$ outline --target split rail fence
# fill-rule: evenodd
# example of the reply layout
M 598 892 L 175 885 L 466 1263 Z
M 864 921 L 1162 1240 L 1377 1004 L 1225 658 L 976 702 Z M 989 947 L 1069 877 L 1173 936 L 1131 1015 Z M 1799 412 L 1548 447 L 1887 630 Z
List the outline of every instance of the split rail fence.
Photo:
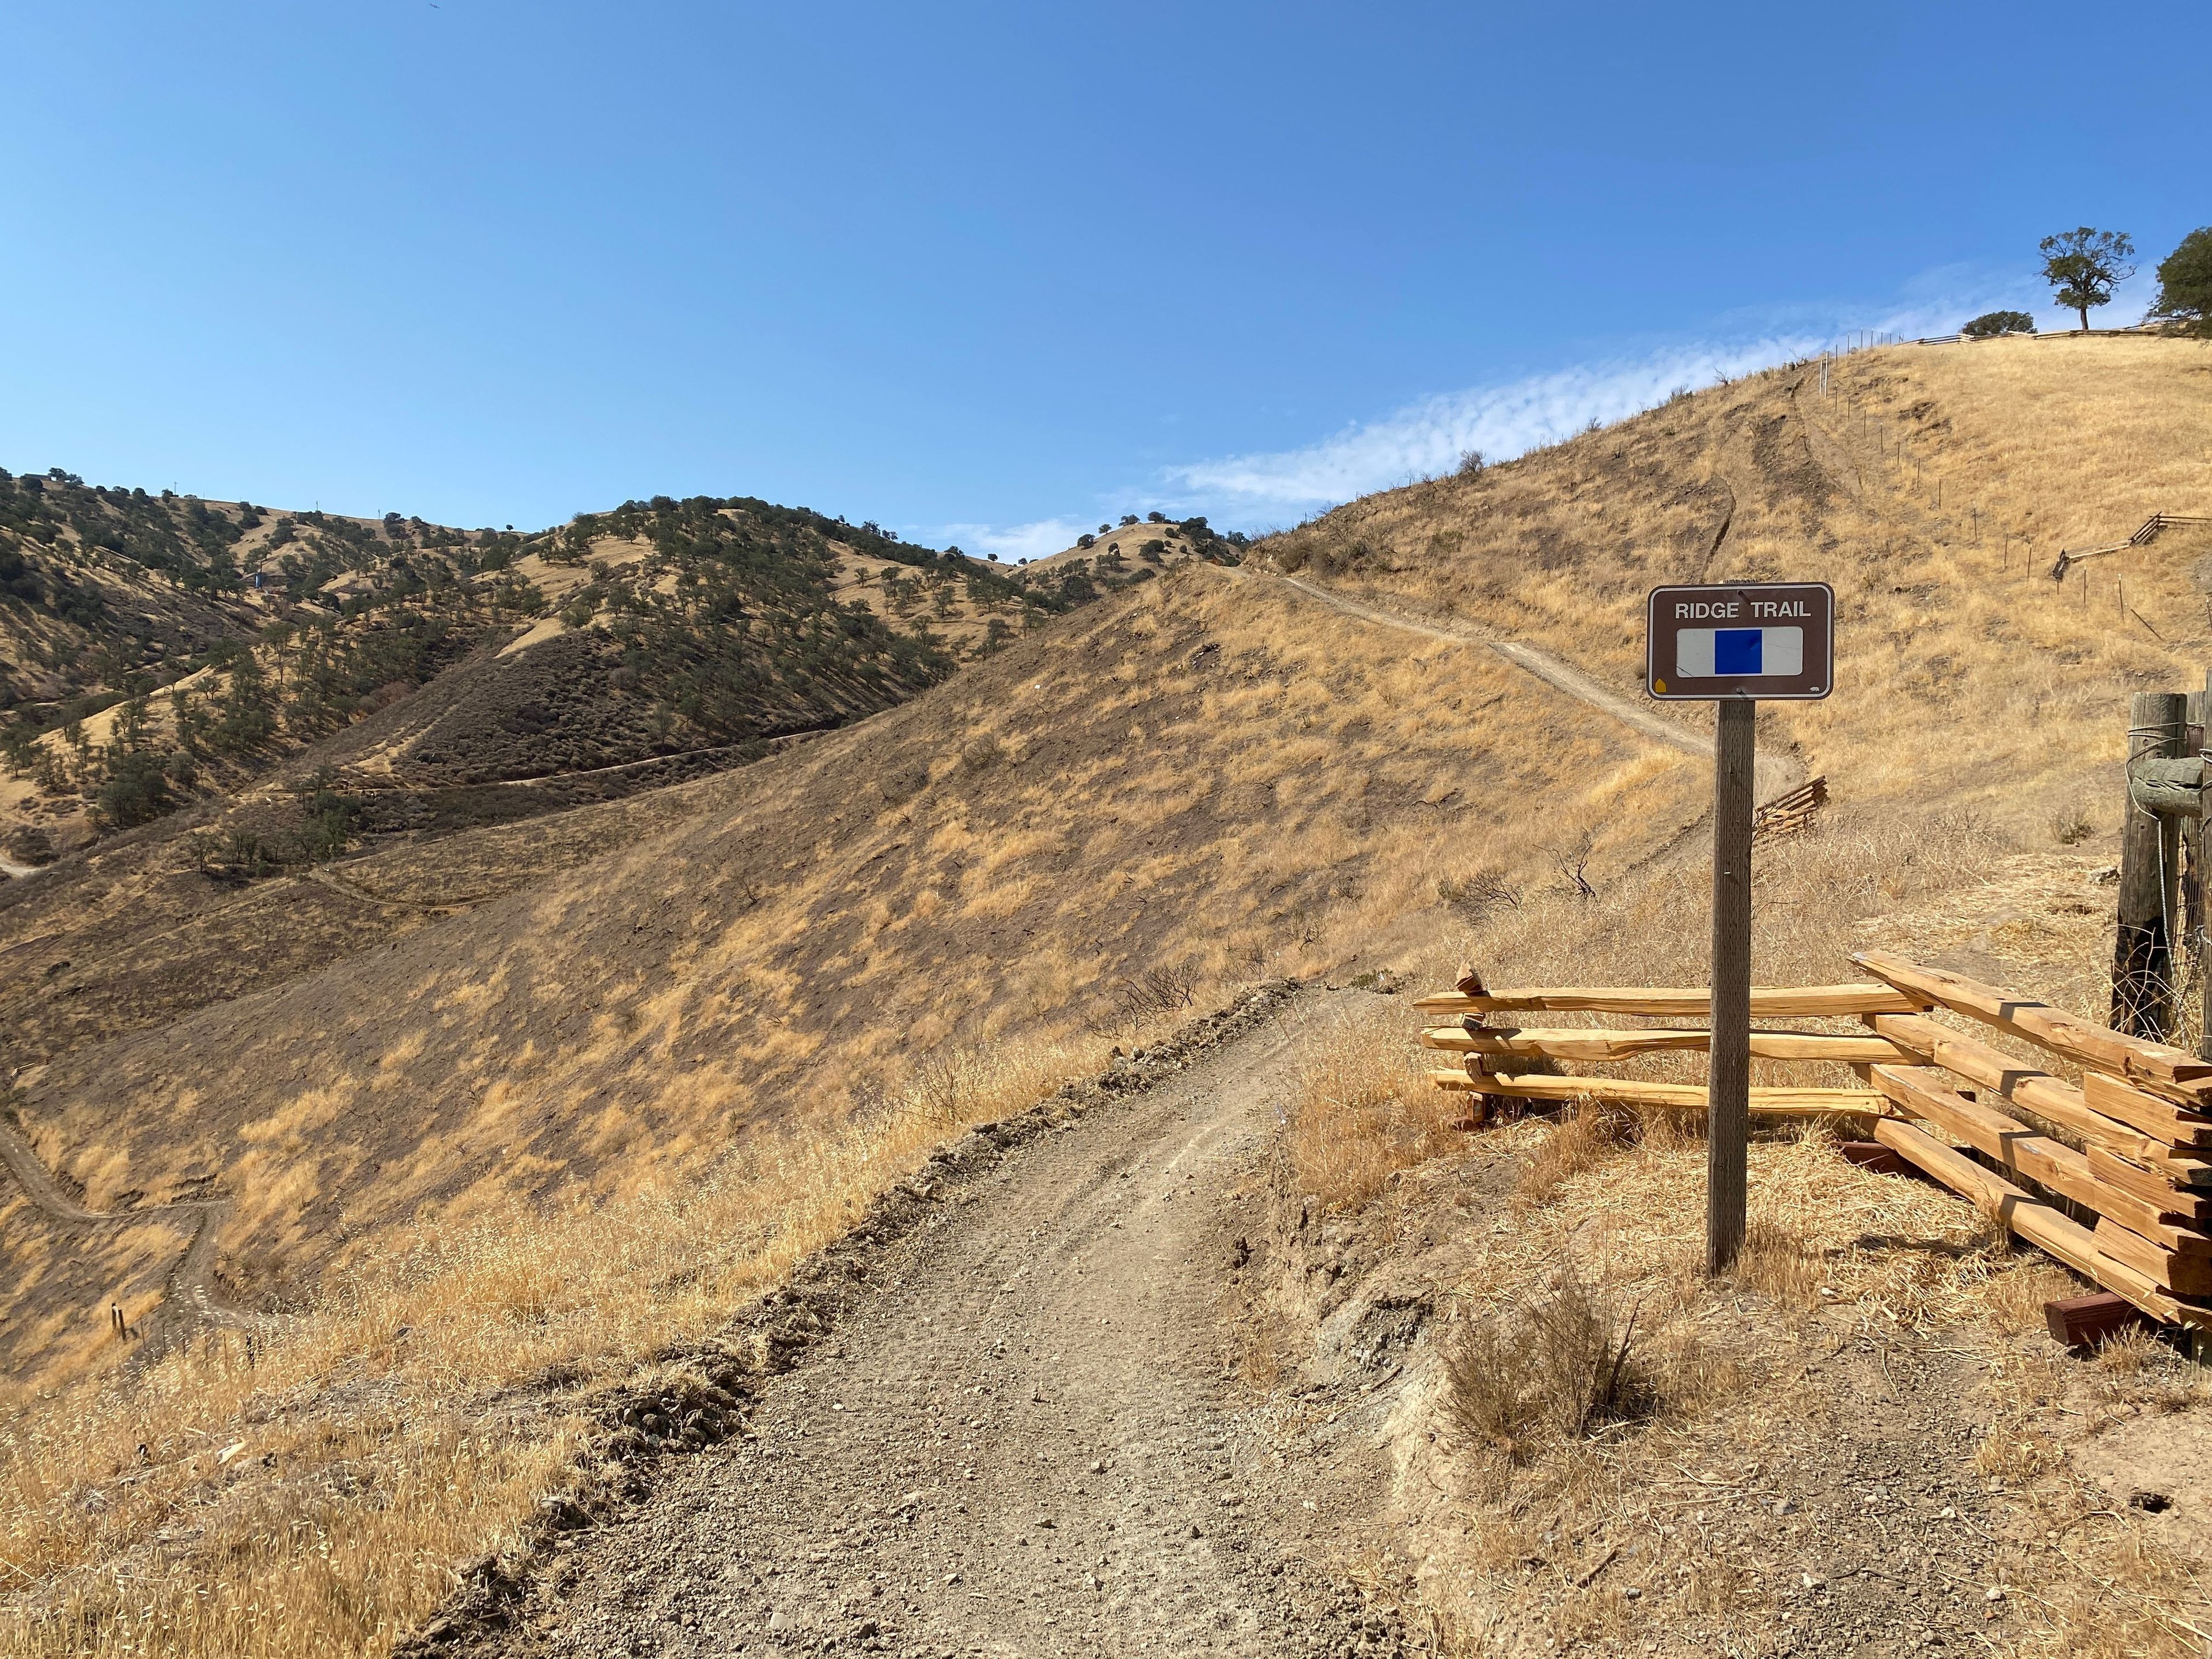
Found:
M 1850 1066 L 1863 1087 L 1753 1087 L 1753 1116 L 1832 1119 L 1862 1132 L 2135 1309 L 2160 1322 L 2212 1330 L 2212 1060 L 2087 1022 L 2028 996 L 1875 951 L 1852 958 L 1879 982 L 1753 989 L 1754 1022 L 1857 1018 L 1864 1031 L 1754 1030 L 1753 1059 L 1838 1062 Z M 1669 1052 L 1710 1052 L 1710 1030 L 1696 1026 L 1621 1029 L 1493 1024 L 1495 1016 L 1575 1012 L 1664 1020 L 1700 1020 L 1709 1013 L 1710 990 L 1583 988 L 1489 990 L 1471 969 L 1451 992 L 1419 1000 L 1423 1015 L 1458 1018 L 1424 1031 L 1425 1045 L 1463 1056 L 1461 1069 L 1431 1072 L 1437 1086 L 1478 1096 L 1480 1116 L 1497 1105 L 1597 1101 L 1661 1110 L 1704 1111 L 1705 1086 L 1554 1071 L 1559 1063 L 1604 1064 Z M 2028 1042 L 2082 1073 L 2075 1084 L 1932 1018 L 1942 1009 Z

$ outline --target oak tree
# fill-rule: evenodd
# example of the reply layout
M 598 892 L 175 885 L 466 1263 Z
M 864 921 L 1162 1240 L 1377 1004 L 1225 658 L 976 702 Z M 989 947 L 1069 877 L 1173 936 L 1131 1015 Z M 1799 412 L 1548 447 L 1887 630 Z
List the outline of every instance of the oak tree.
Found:
M 2212 336 L 2212 225 L 2191 231 L 2159 265 L 2155 272 L 2160 286 L 2159 295 L 2148 313 L 2149 318 L 2175 322 L 2186 332 Z
M 2088 309 L 2109 303 L 2117 286 L 2135 274 L 2133 243 L 2126 234 L 2097 230 L 2085 226 L 2044 238 L 2039 246 L 2045 258 L 2043 274 L 2054 289 L 2055 301 L 2062 307 L 2077 310 L 2082 332 L 2088 331 Z

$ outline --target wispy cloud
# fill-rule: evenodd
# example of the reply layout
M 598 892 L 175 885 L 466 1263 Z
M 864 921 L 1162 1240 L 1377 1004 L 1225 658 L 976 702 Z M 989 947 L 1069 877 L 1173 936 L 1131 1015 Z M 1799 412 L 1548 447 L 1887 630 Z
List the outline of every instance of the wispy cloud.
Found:
M 1005 527 L 974 523 L 951 524 L 940 527 L 941 538 L 971 552 L 996 556 L 1004 562 L 1013 562 L 1021 559 L 1042 557 L 1067 549 L 1088 526 L 1056 518 Z
M 1286 450 L 1231 455 L 1170 467 L 1166 478 L 1192 503 L 1236 519 L 1294 516 L 1455 468 L 1469 450 L 1501 460 L 1654 406 L 1678 390 L 1699 388 L 1837 346 L 1855 331 L 1918 337 L 1953 330 L 1978 310 L 2021 303 L 2028 295 L 2019 277 L 1954 268 L 1925 273 L 1888 305 L 1859 311 L 1845 324 L 1839 311 L 1808 308 L 1754 322 L 1746 317 L 1723 320 L 1723 338 L 1579 365 L 1507 382 L 1431 396 L 1311 443 Z
M 1840 346 L 1853 337 L 1883 334 L 1907 339 L 1948 334 L 1979 312 L 1999 308 L 2031 309 L 2046 326 L 2069 326 L 2073 319 L 2051 311 L 2048 295 L 2029 271 L 1955 264 L 1922 272 L 1887 301 L 1872 304 L 1811 303 L 1736 313 L 1714 319 L 1708 338 L 1638 354 L 1624 353 L 1520 379 L 1430 396 L 1294 448 L 1229 454 L 1168 467 L 1149 488 L 1121 494 L 1152 496 L 1176 513 L 1206 512 L 1223 525 L 1256 529 L 1302 518 L 1322 507 L 1454 469 L 1470 449 L 1498 461 L 1651 408 L 1680 389 L 1694 390 Z M 973 522 L 939 526 L 935 537 L 1012 562 L 1060 551 L 1093 523 L 1054 518 L 1004 527 Z M 2137 278 L 2109 311 L 2113 320 L 2132 321 L 2141 313 L 2147 278 Z
M 1575 367 L 1497 386 L 1432 396 L 1372 422 L 1353 425 L 1316 443 L 1285 451 L 1237 455 L 1170 468 L 1170 478 L 1191 495 L 1246 509 L 1307 509 L 1452 470 L 1468 450 L 1501 459 L 1568 436 L 1594 422 L 1608 423 L 1663 400 L 1677 389 L 1710 385 L 1819 348 L 1809 340 L 1766 339 L 1729 348 L 1703 347 L 1668 352 L 1638 361 L 1616 361 Z

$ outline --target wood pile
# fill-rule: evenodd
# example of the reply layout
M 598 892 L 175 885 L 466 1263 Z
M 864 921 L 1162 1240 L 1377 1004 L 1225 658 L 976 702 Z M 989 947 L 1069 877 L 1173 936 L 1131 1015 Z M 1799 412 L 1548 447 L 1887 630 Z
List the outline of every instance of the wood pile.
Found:
M 1762 1030 L 1753 1036 L 1753 1058 L 1848 1065 L 1864 1088 L 1753 1088 L 1753 1116 L 1834 1118 L 1975 1203 L 2007 1227 L 2156 1321 L 2212 1329 L 2212 1063 L 2170 1046 L 2100 1027 L 2035 999 L 1879 951 L 1853 957 L 1874 983 L 1753 989 L 1752 1015 L 1759 1021 L 1856 1017 L 1864 1033 Z M 1662 1020 L 1693 1020 L 1709 1012 L 1709 990 L 1641 988 L 1546 988 L 1491 992 L 1471 969 L 1451 992 L 1419 1000 L 1426 1046 L 1462 1057 L 1459 1068 L 1431 1073 L 1437 1086 L 1480 1096 L 1482 1109 L 1513 1103 L 1593 1100 L 1666 1110 L 1703 1111 L 1705 1086 L 1559 1072 L 1557 1063 L 1609 1064 L 1656 1054 L 1709 1051 L 1710 1031 L 1695 1026 L 1616 1030 L 1492 1023 L 1498 1015 L 1583 1012 Z M 1940 1009 L 2032 1042 L 2080 1082 L 2006 1053 L 1931 1016 Z
M 1817 776 L 1760 805 L 1754 813 L 1753 831 L 1754 842 L 1775 840 L 1800 833 L 1814 826 L 1816 813 L 1827 804 L 1828 792 L 1825 776 Z

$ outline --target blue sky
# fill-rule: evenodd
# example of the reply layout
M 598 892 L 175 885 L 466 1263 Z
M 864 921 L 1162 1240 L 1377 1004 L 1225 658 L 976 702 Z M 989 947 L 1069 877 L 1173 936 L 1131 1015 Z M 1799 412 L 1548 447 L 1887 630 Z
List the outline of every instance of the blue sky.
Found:
M 2053 5 L 867 5 L 387 3 L 10 3 L 0 58 L 1 465 L 299 507 L 532 527 L 652 493 L 757 494 L 1006 556 L 1049 550 L 1108 514 L 1162 507 L 1256 530 L 1443 464 L 1468 442 L 1498 454 L 1860 327 L 1929 333 L 1998 304 L 2063 325 L 2033 279 L 2038 238 L 2081 222 L 2133 232 L 2148 268 L 2212 210 L 2203 168 L 2212 7 L 2147 5 L 2092 19 Z M 2099 320 L 2134 321 L 2149 296 L 2147 275 Z

